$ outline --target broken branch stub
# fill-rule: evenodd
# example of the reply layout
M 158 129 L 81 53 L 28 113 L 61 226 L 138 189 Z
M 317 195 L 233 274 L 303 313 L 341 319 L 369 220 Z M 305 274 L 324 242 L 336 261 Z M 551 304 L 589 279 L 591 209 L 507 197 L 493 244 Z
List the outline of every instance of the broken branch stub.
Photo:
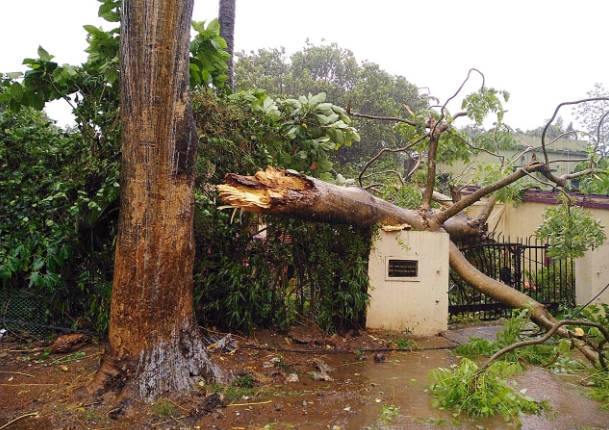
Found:
M 224 184 L 217 186 L 220 198 L 231 206 L 255 213 L 283 215 L 304 220 L 357 225 L 365 227 L 380 223 L 384 225 L 408 224 L 420 229 L 427 229 L 426 223 L 417 211 L 404 209 L 372 196 L 359 186 L 343 187 L 330 184 L 308 176 L 268 167 L 265 171 L 259 171 L 253 176 L 243 176 L 231 173 L 226 175 Z

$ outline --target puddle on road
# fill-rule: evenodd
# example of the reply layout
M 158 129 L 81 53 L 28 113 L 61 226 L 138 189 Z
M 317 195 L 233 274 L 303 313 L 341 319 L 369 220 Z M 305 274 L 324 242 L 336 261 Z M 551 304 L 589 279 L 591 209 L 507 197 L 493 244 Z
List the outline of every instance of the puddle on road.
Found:
M 473 420 L 462 414 L 457 425 L 450 412 L 436 409 L 431 406 L 432 396 L 423 391 L 429 384 L 427 376 L 430 370 L 439 367 L 447 367 L 459 361 L 443 350 L 432 350 L 389 354 L 387 363 L 376 363 L 370 358 L 364 362 L 340 364 L 334 360 L 328 364 L 338 367 L 333 375 L 338 380 L 358 379 L 363 381 L 359 394 L 362 401 L 361 406 L 353 407 L 350 415 L 340 414 L 332 424 L 340 425 L 342 429 L 428 429 L 432 428 L 487 429 L 515 429 L 517 425 L 505 423 L 501 417 Z M 577 385 L 579 377 L 557 376 L 544 369 L 530 367 L 527 371 L 517 377 L 517 389 L 527 388 L 527 395 L 539 400 L 548 399 L 553 409 L 548 414 L 540 416 L 522 416 L 522 429 L 551 430 L 586 428 L 604 429 L 609 427 L 609 411 L 599 410 L 600 404 L 584 397 Z M 381 408 L 394 405 L 400 412 L 389 423 L 379 420 Z M 344 399 L 343 403 L 337 401 L 336 406 L 347 404 L 349 399 Z
M 439 367 L 447 367 L 459 361 L 442 349 L 388 354 L 386 363 L 375 363 L 371 356 L 365 361 L 357 361 L 354 355 L 335 355 L 323 357 L 326 363 L 336 368 L 332 375 L 334 382 L 307 381 L 303 390 L 310 392 L 291 400 L 284 398 L 279 401 L 285 404 L 298 403 L 298 408 L 285 410 L 282 422 L 274 424 L 271 428 L 276 429 L 288 428 L 319 429 L 329 428 L 352 429 L 459 429 L 467 430 L 519 428 L 537 430 L 609 429 L 609 411 L 599 410 L 600 404 L 585 398 L 577 384 L 579 379 L 575 377 L 555 375 L 544 369 L 532 367 L 517 377 L 517 389 L 527 388 L 527 395 L 537 399 L 548 399 L 553 409 L 548 414 L 540 416 L 521 416 L 522 428 L 513 423 L 505 423 L 501 417 L 475 420 L 463 415 L 456 421 L 449 411 L 438 410 L 431 406 L 432 396 L 423 391 L 429 384 L 427 376 L 430 370 Z M 382 407 L 394 407 L 399 408 L 390 421 L 380 419 Z

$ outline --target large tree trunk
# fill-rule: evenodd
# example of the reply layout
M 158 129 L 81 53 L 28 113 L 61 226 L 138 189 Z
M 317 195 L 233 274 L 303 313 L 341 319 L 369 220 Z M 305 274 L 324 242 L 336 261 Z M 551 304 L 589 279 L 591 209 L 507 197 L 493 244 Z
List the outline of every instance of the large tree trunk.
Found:
M 228 61 L 228 77 L 227 84 L 232 91 L 234 91 L 234 63 L 233 59 L 234 49 L 234 38 L 236 9 L 236 0 L 219 0 L 219 14 L 220 36 L 224 38 L 227 44 L 226 50 L 231 56 Z
M 301 219 L 334 223 L 345 223 L 361 226 L 370 226 L 377 223 L 384 225 L 395 225 L 406 224 L 418 230 L 445 231 L 449 233 L 452 240 L 460 239 L 483 233 L 482 226 L 462 213 L 457 214 L 435 227 L 437 214 L 431 211 L 403 209 L 371 195 L 360 187 L 340 187 L 306 176 L 268 168 L 263 172 L 258 172 L 253 178 L 232 174 L 226 175 L 225 184 L 217 186 L 221 199 L 235 207 L 258 213 L 282 215 Z M 482 292 L 507 305 L 516 308 L 527 308 L 531 310 L 533 318 L 544 327 L 551 327 L 555 321 L 543 305 L 535 301 L 528 296 L 497 281 L 483 274 L 470 264 L 459 251 L 457 247 L 451 244 L 450 251 L 450 265 L 457 273 Z
M 220 374 L 209 357 L 202 341 L 193 308 L 193 272 L 194 250 L 193 227 L 194 195 L 194 165 L 196 156 L 197 136 L 190 105 L 188 66 L 188 50 L 193 0 L 123 0 L 121 36 L 121 102 L 122 136 L 121 208 L 117 238 L 108 347 L 90 391 L 131 388 L 127 393 L 149 401 L 162 394 L 187 389 L 198 380 L 216 378 Z

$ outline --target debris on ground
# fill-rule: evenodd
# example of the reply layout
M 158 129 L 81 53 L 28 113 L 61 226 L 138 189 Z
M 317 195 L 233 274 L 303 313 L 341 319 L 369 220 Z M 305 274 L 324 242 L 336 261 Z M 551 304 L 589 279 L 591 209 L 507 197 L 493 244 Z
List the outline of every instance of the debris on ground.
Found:
M 88 341 L 88 336 L 83 334 L 75 333 L 74 334 L 64 335 L 57 338 L 53 344 L 51 348 L 51 353 L 71 353 L 76 351 L 83 347 Z
M 332 381 L 335 380 L 329 375 L 329 371 L 330 372 L 336 371 L 334 370 L 336 369 L 328 365 L 320 359 L 314 359 L 313 362 L 314 366 L 320 371 L 315 371 L 311 372 L 311 375 L 314 380 Z

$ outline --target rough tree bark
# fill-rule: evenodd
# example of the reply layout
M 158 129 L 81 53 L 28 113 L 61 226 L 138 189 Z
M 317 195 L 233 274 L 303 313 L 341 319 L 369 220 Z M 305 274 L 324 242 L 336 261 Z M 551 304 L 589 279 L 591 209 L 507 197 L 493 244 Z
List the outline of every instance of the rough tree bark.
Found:
M 149 401 L 165 393 L 182 391 L 201 379 L 217 379 L 221 374 L 209 357 L 202 340 L 193 309 L 193 272 L 194 250 L 193 225 L 194 197 L 194 167 L 197 145 L 197 136 L 190 105 L 188 62 L 190 30 L 193 0 L 123 0 L 121 36 L 121 96 L 122 142 L 121 207 L 117 238 L 108 345 L 95 379 L 86 389 L 92 394 L 111 389 Z
M 231 56 L 227 62 L 228 68 L 228 77 L 227 84 L 232 92 L 234 89 L 234 63 L 233 59 L 234 49 L 234 38 L 236 9 L 236 0 L 219 0 L 219 12 L 220 36 L 224 38 L 227 44 L 226 50 Z
M 464 198 L 441 212 L 421 209 L 411 210 L 399 207 L 373 196 L 360 187 L 339 187 L 307 176 L 274 169 L 270 167 L 252 177 L 230 174 L 226 175 L 225 183 L 217 186 L 220 198 L 231 206 L 255 213 L 280 215 L 307 220 L 334 223 L 344 223 L 361 226 L 369 226 L 379 223 L 383 225 L 395 225 L 406 224 L 419 230 L 448 232 L 452 240 L 482 234 L 483 222 L 471 219 L 461 212 L 467 205 L 520 178 L 530 172 L 545 169 L 543 164 L 533 163 L 492 185 Z M 532 319 L 541 326 L 549 330 L 553 327 L 556 321 L 543 305 L 524 294 L 500 282 L 485 275 L 469 263 L 452 241 L 449 250 L 450 266 L 465 280 L 483 293 L 511 307 L 530 310 Z M 579 344 L 580 349 L 590 360 L 595 360 L 598 355 L 593 351 Z M 570 337 L 569 331 L 563 326 L 556 331 L 561 336 Z

